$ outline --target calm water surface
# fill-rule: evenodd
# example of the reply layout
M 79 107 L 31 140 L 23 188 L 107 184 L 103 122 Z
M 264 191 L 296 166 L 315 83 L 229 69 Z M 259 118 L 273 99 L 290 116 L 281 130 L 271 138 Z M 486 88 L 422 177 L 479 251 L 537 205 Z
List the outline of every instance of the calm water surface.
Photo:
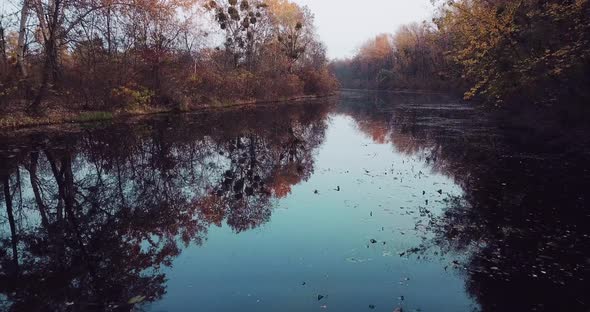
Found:
M 115 123 L 38 129 L 0 134 L 0 309 L 14 311 L 402 311 L 589 311 L 590 239 L 588 199 L 590 147 L 586 132 L 565 133 L 515 125 L 510 118 L 481 111 L 442 95 L 344 92 L 339 99 L 253 109 L 248 111 L 164 116 Z

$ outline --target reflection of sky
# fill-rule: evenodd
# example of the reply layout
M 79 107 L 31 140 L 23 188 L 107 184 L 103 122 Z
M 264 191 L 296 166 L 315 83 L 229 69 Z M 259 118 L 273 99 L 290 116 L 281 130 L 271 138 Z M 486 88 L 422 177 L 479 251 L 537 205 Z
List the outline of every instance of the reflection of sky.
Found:
M 208 241 L 201 247 L 190 247 L 178 257 L 168 275 L 167 294 L 162 301 L 154 303 L 149 309 L 156 311 L 306 311 L 323 310 L 322 305 L 333 311 L 367 311 L 369 305 L 376 305 L 375 311 L 392 311 L 399 303 L 398 296 L 404 296 L 403 308 L 408 311 L 468 311 L 473 304 L 464 291 L 464 280 L 451 270 L 444 271 L 451 259 L 420 260 L 415 257 L 400 257 L 399 253 L 419 245 L 421 232 L 414 230 L 415 224 L 423 219 L 418 212 L 418 206 L 426 207 L 434 213 L 439 212 L 444 196 L 437 193 L 440 188 L 446 194 L 460 194 L 460 189 L 444 176 L 434 174 L 417 158 L 397 153 L 391 144 L 376 144 L 359 131 L 351 118 L 337 115 L 332 117 L 325 142 L 318 152 L 314 173 L 309 181 L 293 187 L 291 195 L 280 201 L 272 216 L 271 221 L 257 229 L 236 235 L 227 227 L 210 229 Z M 318 302 L 319 293 L 327 297 Z M 370 244 L 371 239 L 377 240 L 377 244 Z M 334 190 L 339 185 L 341 192 Z

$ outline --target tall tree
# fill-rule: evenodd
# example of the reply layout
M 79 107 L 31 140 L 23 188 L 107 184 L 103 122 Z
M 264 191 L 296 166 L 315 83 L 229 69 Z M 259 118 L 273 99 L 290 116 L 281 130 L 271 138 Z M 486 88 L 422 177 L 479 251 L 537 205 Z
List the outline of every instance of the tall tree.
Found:
M 262 37 L 261 28 L 264 27 L 262 20 L 266 12 L 267 4 L 260 0 L 219 0 L 215 1 L 211 0 L 206 5 L 206 9 L 214 13 L 214 17 L 219 26 L 225 33 L 224 47 L 231 57 L 233 67 L 237 68 L 243 63 L 249 66 L 253 64 L 253 59 L 259 44 Z

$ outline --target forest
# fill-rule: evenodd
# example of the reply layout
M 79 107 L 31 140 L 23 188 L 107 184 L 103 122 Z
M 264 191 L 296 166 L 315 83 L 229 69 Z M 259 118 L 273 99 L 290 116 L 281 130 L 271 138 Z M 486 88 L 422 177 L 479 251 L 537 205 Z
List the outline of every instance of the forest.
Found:
M 590 97 L 587 86 L 590 82 L 590 3 L 586 0 L 452 0 L 443 2 L 433 1 L 436 11 L 431 21 L 407 25 L 399 28 L 394 34 L 386 33 L 379 35 L 363 44 L 353 58 L 333 61 L 330 65 L 344 88 L 390 90 L 411 89 L 455 91 L 468 100 L 472 99 L 498 106 L 514 106 L 522 103 L 549 106 L 568 105 L 585 107 Z
M 24 122 L 31 116 L 46 116 L 58 118 L 72 112 L 92 112 L 79 118 L 108 117 L 113 113 L 136 113 L 156 111 L 181 111 L 198 109 L 206 105 L 221 106 L 238 102 L 273 101 L 308 95 L 329 95 L 337 86 L 334 76 L 328 71 L 326 50 L 316 34 L 313 15 L 308 8 L 285 0 L 225 0 L 205 1 L 183 0 L 24 0 L 11 12 L 0 12 L 0 118 L 5 124 Z
M 0 312 L 155 312 L 166 311 L 265 312 L 288 311 L 463 312 L 590 311 L 590 191 L 590 0 L 0 0 Z
M 590 83 L 590 3 L 586 0 L 480 0 L 432 1 L 434 12 L 432 20 L 402 26 L 394 33 L 383 33 L 365 42 L 352 58 L 330 60 L 316 30 L 314 15 L 308 7 L 286 0 L 23 0 L 4 7 L 0 14 L 0 126 L 17 126 L 21 124 L 109 118 L 116 114 L 198 110 L 203 107 L 282 100 L 331 94 L 338 89 L 419 90 L 454 92 L 469 100 L 500 106 L 520 103 L 583 108 L 590 97 L 587 87 Z

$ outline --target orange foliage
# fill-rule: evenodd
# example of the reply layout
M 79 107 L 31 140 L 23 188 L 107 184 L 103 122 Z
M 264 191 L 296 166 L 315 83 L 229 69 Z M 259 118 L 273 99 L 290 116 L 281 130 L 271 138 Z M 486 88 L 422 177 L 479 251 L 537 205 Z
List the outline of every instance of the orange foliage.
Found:
M 296 165 L 291 165 L 286 167 L 275 173 L 272 183 L 270 186 L 270 188 L 276 198 L 283 198 L 289 195 L 293 186 L 301 182 L 302 177 L 300 173 L 298 173 Z
M 195 206 L 202 212 L 203 220 L 211 224 L 214 224 L 218 226 L 221 226 L 226 214 L 222 200 L 220 197 L 214 195 L 210 195 L 206 197 L 198 201 L 198 202 Z

